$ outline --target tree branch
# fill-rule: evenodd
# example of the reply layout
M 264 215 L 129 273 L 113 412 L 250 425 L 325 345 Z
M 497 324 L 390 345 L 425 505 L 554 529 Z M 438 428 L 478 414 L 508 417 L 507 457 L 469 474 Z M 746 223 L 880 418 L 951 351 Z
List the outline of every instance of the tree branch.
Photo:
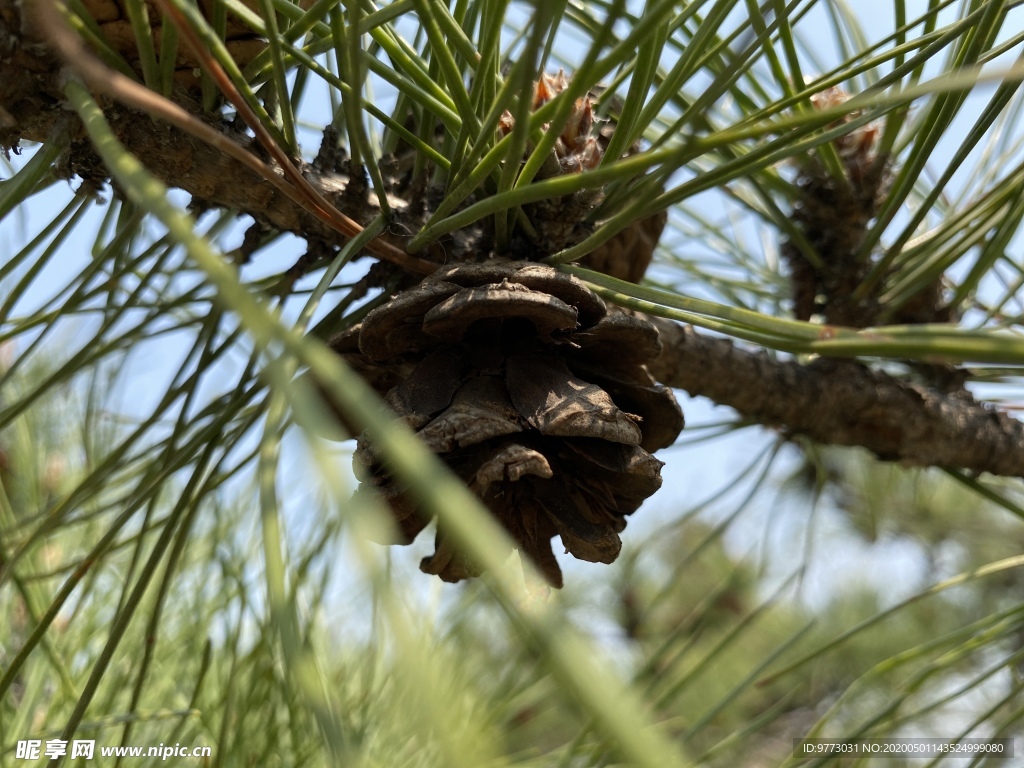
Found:
M 651 371 L 663 383 L 735 408 L 743 417 L 827 444 L 865 447 L 882 458 L 914 465 L 965 469 L 1007 476 L 1024 476 L 1024 424 L 977 401 L 967 393 L 952 395 L 921 387 L 852 362 L 821 359 L 805 365 L 739 349 L 727 340 L 704 336 L 685 326 L 651 317 L 660 330 L 665 349 Z M 184 190 L 206 203 L 247 213 L 264 226 L 330 242 L 338 238 L 333 229 L 250 168 L 184 132 L 131 109 L 112 104 L 105 112 L 116 135 L 164 184 Z M 20 2 L 0 0 L 0 145 L 11 148 L 20 139 L 44 141 L 61 111 L 62 94 L 60 66 L 52 51 L 23 22 Z M 379 212 L 365 193 L 345 195 L 349 179 L 342 174 L 312 177 L 310 181 L 342 211 L 363 224 Z M 88 179 L 105 179 L 107 175 L 87 141 L 74 142 L 68 168 Z
M 731 341 L 698 334 L 693 328 L 659 318 L 646 317 L 658 327 L 664 347 L 661 356 L 648 368 L 660 382 L 735 408 L 745 418 L 795 434 L 804 435 L 822 444 L 866 447 L 881 458 L 919 466 L 933 466 L 1020 477 L 1024 475 L 1024 424 L 974 399 L 967 391 L 951 394 L 918 386 L 852 361 L 821 358 L 809 364 L 775 360 L 763 352 L 751 352 L 735 347 Z
M 340 239 L 334 229 L 257 172 L 213 146 L 144 113 L 113 104 L 104 111 L 115 135 L 166 185 L 184 190 L 203 203 L 248 214 L 265 227 L 331 242 Z M 62 110 L 63 95 L 60 63 L 52 49 L 41 40 L 41 31 L 26 24 L 21 4 L 12 0 L 0 0 L 0 144 L 5 148 L 16 146 L 19 140 L 44 141 Z M 379 213 L 379 208 L 365 195 L 344 195 L 350 178 L 342 174 L 306 175 L 312 185 L 347 215 L 364 225 Z M 69 170 L 88 179 L 105 180 L 107 176 L 87 141 L 75 141 L 68 162 Z M 225 124 L 213 124 L 232 141 L 248 143 L 248 137 L 232 134 Z M 176 101 L 187 109 L 192 99 L 182 91 L 177 93 Z M 202 119 L 198 105 L 192 104 L 191 112 Z

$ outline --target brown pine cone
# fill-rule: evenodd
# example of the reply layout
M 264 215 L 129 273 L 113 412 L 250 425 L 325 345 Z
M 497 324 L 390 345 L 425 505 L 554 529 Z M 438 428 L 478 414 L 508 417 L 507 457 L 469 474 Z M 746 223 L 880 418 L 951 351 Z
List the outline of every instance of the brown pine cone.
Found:
M 670 390 L 656 383 L 643 365 L 661 350 L 656 329 L 647 322 L 607 308 L 583 283 L 550 267 L 528 262 L 494 262 L 481 265 L 464 264 L 444 269 L 366 316 L 358 331 L 358 353 L 352 350 L 352 332 L 332 340 L 332 346 L 381 385 L 389 366 L 397 371 L 413 363 L 411 373 L 387 393 L 387 402 L 476 493 L 553 586 L 560 586 L 563 580 L 549 540 L 558 534 L 567 550 L 581 560 L 610 563 L 617 557 L 626 517 L 661 486 L 661 463 L 649 453 L 672 443 L 683 426 L 683 415 Z M 375 488 L 389 502 L 403 543 L 409 543 L 431 522 L 386 468 L 365 436 L 360 437 L 354 461 L 363 494 Z M 436 536 L 436 553 L 421 563 L 421 569 L 451 583 L 479 573 L 441 528 Z

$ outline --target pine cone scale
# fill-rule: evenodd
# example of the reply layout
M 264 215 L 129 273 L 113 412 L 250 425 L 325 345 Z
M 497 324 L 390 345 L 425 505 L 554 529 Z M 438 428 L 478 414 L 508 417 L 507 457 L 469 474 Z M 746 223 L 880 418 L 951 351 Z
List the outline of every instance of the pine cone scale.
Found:
M 518 317 L 529 319 L 536 327 L 539 334 L 547 337 L 558 331 L 574 330 L 577 325 L 577 310 L 552 295 L 533 291 L 519 284 L 504 283 L 499 286 L 484 286 L 476 288 L 463 289 L 429 311 L 424 318 L 422 329 L 429 335 L 443 341 L 455 341 L 461 339 L 470 325 L 478 321 L 491 318 L 508 319 Z
M 660 471 L 664 463 L 640 448 L 606 443 L 598 440 L 581 439 L 566 442 L 566 447 L 580 459 L 591 465 L 599 468 L 603 483 L 614 488 L 617 499 L 613 509 L 623 515 L 630 514 L 638 508 L 640 504 L 660 488 L 662 483 Z
M 546 480 L 554 475 L 549 463 L 542 453 L 519 443 L 509 443 L 498 448 L 480 466 L 471 484 L 481 494 L 487 491 L 492 484 L 507 480 L 516 482 L 529 474 Z
M 571 355 L 572 358 L 592 359 L 604 364 L 611 361 L 619 365 L 637 366 L 655 358 L 661 353 L 662 347 L 658 332 L 650 323 L 619 311 L 610 311 L 591 327 L 579 331 L 570 335 L 569 340 L 578 347 Z
M 585 500 L 571 498 L 571 494 L 563 489 L 563 502 L 556 507 L 546 498 L 543 507 L 550 521 L 556 529 L 565 549 L 575 557 L 584 561 L 608 564 L 614 562 L 621 550 L 621 540 L 612 526 L 607 523 L 588 521 L 580 509 L 587 509 Z
M 552 355 L 509 356 L 507 363 L 507 380 L 512 402 L 529 423 L 542 434 L 566 437 L 588 436 L 633 445 L 639 444 L 641 437 L 640 429 L 625 413 L 618 408 L 607 393 L 599 387 L 573 376 L 564 360 Z
M 419 428 L 450 405 L 462 383 L 463 364 L 459 355 L 449 349 L 433 353 L 416 366 L 408 379 L 393 388 L 386 396 L 386 401 L 399 416 L 407 417 L 408 423 L 414 428 Z
M 404 341 L 402 331 L 414 330 L 422 335 L 422 323 L 424 315 L 440 301 L 448 298 L 460 290 L 460 286 L 444 282 L 434 282 L 400 294 L 385 306 L 379 307 L 368 314 L 361 325 L 359 348 L 361 353 L 372 360 L 387 360 L 417 349 Z M 427 347 L 431 342 L 424 338 L 422 346 Z
M 668 447 L 673 443 L 683 427 L 683 414 L 676 401 L 665 397 L 666 388 L 655 381 L 651 375 L 641 368 L 627 369 L 600 366 L 595 363 L 569 359 L 569 368 L 576 375 L 601 387 L 617 405 L 638 420 L 643 427 L 640 445 L 644 450 L 651 452 Z
M 522 431 L 517 412 L 510 402 L 502 380 L 493 376 L 483 376 L 469 381 L 458 390 L 450 406 L 420 430 L 420 435 L 431 449 L 440 453 L 450 453 L 456 449 L 472 446 L 490 439 Z

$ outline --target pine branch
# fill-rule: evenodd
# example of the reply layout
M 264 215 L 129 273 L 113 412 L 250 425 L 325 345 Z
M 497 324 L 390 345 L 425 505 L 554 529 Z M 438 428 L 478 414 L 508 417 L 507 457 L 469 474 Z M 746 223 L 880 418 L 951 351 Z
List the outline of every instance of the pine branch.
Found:
M 187 191 L 199 203 L 249 214 L 264 227 L 330 242 L 338 239 L 335 231 L 276 185 L 218 149 L 146 114 L 113 104 L 105 109 L 105 116 L 119 139 L 166 185 Z M 24 24 L 20 3 L 0 0 L 0 145 L 5 149 L 16 147 L 20 140 L 44 142 L 63 107 L 63 75 L 59 60 L 41 38 L 41 30 Z M 365 194 L 345 194 L 351 180 L 343 173 L 319 174 L 314 167 L 303 167 L 308 181 L 346 215 L 364 225 L 379 214 L 379 207 Z M 101 184 L 109 178 L 88 141 L 74 141 L 64 166 L 67 175 L 77 174 L 89 182 Z M 224 123 L 213 126 L 229 140 L 247 146 L 252 142 Z M 199 117 L 200 109 L 183 90 L 175 90 L 175 101 Z M 352 186 L 365 191 L 365 185 L 358 183 Z
M 737 347 L 729 340 L 700 335 L 691 327 L 654 317 L 648 317 L 659 329 L 664 350 L 649 368 L 658 381 L 733 408 L 746 418 L 827 444 L 865 447 L 883 459 L 911 465 L 956 468 L 1016 477 L 1024 476 L 1024 424 L 978 401 L 965 391 L 951 394 L 919 386 L 852 361 L 820 358 L 809 364 L 776 360 L 761 352 L 752 352 Z
M 808 365 L 774 360 L 767 355 L 735 348 L 730 341 L 703 336 L 684 326 L 651 318 L 659 326 L 665 349 L 651 370 L 660 381 L 735 408 L 744 417 L 828 444 L 863 446 L 884 459 L 916 465 L 950 467 L 1009 476 L 1024 476 L 1024 425 L 963 393 L 953 395 L 921 387 L 855 363 L 823 359 Z M 118 138 L 164 183 L 187 191 L 203 203 L 248 213 L 265 227 L 329 241 L 337 236 L 327 225 L 250 168 L 181 131 L 128 108 L 111 105 L 105 114 Z M 20 5 L 9 0 L 0 0 L 0 143 L 9 148 L 20 139 L 44 141 L 62 110 L 61 69 L 52 51 L 22 24 Z M 310 181 L 345 213 L 360 222 L 371 220 L 380 210 L 365 193 L 345 194 L 350 179 L 343 174 L 310 175 Z M 105 181 L 108 175 L 87 141 L 74 141 L 65 170 L 91 181 Z M 232 130 L 224 124 L 217 128 L 229 136 Z

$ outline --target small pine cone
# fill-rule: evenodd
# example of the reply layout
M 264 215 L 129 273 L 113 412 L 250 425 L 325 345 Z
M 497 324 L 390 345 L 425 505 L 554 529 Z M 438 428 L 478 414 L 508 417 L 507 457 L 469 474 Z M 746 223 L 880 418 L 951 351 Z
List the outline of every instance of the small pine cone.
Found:
M 589 228 L 584 222 L 587 216 L 600 201 L 603 193 L 599 188 L 535 202 L 524 208 L 537 233 L 529 246 L 531 250 L 552 253 L 582 240 L 589 232 Z M 572 111 L 557 137 L 552 151 L 538 171 L 537 178 L 544 179 L 587 171 L 597 167 L 604 155 L 596 130 L 590 97 L 586 96 L 575 101 Z M 536 111 L 566 89 L 570 81 L 562 70 L 554 76 L 543 73 L 535 84 L 531 108 Z M 514 127 L 514 117 L 506 111 L 498 128 L 508 134 Z M 544 124 L 544 131 L 551 131 L 550 124 Z
M 832 141 L 844 169 L 844 175 L 835 179 L 815 154 L 795 159 L 800 169 L 797 178 L 798 199 L 794 203 L 791 219 L 821 261 L 819 268 L 789 239 L 782 244 L 782 255 L 788 267 L 795 317 L 804 320 L 821 313 L 828 323 L 856 327 L 866 327 L 876 322 L 880 306 L 875 295 L 854 299 L 855 293 L 872 267 L 870 261 L 858 256 L 870 222 L 876 216 L 884 198 L 889 175 L 889 159 L 878 154 L 879 127 L 872 123 L 858 128 Z M 840 88 L 830 88 L 811 97 L 813 108 L 821 110 L 839 106 L 850 98 Z M 846 124 L 860 115 L 856 112 L 835 120 L 829 128 Z
M 358 353 L 352 351 L 351 333 L 331 344 L 353 364 L 378 373 L 388 366 L 413 366 L 410 374 L 388 392 L 386 401 L 481 499 L 553 586 L 561 586 L 562 576 L 549 542 L 557 534 L 568 551 L 581 560 L 609 563 L 617 558 L 626 517 L 661 486 L 660 462 L 649 453 L 673 443 L 683 425 L 683 415 L 670 390 L 656 383 L 644 367 L 661 349 L 656 329 L 645 321 L 611 310 L 581 282 L 550 267 L 527 262 L 493 262 L 446 268 L 369 314 L 358 328 Z M 389 473 L 370 442 L 361 435 L 354 458 L 361 494 L 375 488 L 389 502 L 403 543 L 409 543 L 430 523 L 401 485 Z M 435 554 L 421 562 L 421 569 L 453 583 L 478 573 L 441 527 L 436 535 Z
M 880 135 L 880 130 L 877 122 L 871 122 L 835 139 L 833 143 L 846 169 L 851 183 L 856 187 L 864 186 L 865 182 L 877 184 L 879 179 L 870 180 L 865 178 L 878 156 L 876 149 Z M 816 110 L 823 110 L 842 105 L 850 99 L 850 95 L 841 88 L 834 86 L 811 96 L 812 107 Z M 844 116 L 830 124 L 830 128 L 846 124 L 862 114 L 858 111 Z
M 594 122 L 590 95 L 576 100 L 574 108 L 561 132 L 555 142 L 554 153 L 557 163 L 548 165 L 541 169 L 540 177 L 546 177 L 570 173 L 576 173 L 598 167 L 603 155 L 603 148 L 593 130 Z M 557 76 L 542 74 L 535 87 L 532 109 L 536 110 L 553 99 L 568 87 L 569 80 L 561 69 Z M 511 128 L 511 116 L 507 114 L 503 121 L 503 127 Z
M 600 94 L 596 90 L 575 102 L 574 108 L 556 141 L 552 155 L 538 173 L 539 179 L 583 172 L 596 168 L 600 163 L 615 129 L 615 120 L 596 121 L 592 109 L 592 99 Z M 626 281 L 638 283 L 644 276 L 667 220 L 667 212 L 659 212 L 630 225 L 582 259 L 581 263 L 587 267 Z M 538 232 L 537 248 L 549 254 L 578 242 L 587 236 L 591 230 L 585 219 L 604 196 L 600 190 L 586 190 L 566 197 L 540 201 L 527 207 L 527 211 Z M 570 82 L 562 70 L 555 76 L 542 74 L 535 86 L 532 108 L 536 110 L 562 92 Z M 512 117 L 506 112 L 501 128 L 507 132 L 513 127 Z M 626 154 L 631 155 L 641 150 L 638 142 Z

